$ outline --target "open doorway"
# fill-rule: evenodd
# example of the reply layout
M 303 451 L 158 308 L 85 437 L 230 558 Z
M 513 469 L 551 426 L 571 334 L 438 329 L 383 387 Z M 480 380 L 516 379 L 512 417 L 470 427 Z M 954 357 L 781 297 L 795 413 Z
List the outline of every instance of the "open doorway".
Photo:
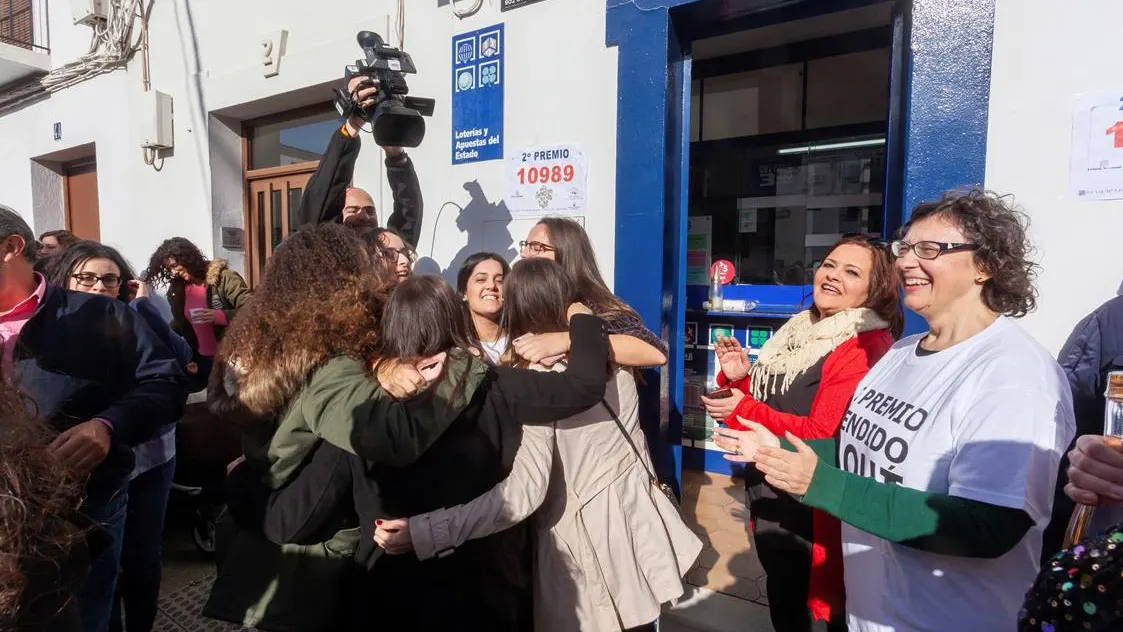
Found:
M 682 122 L 689 139 L 681 164 L 687 168 L 684 192 L 686 217 L 683 317 L 681 475 L 684 514 L 706 543 L 699 565 L 686 577 L 688 583 L 742 602 L 744 613 L 767 630 L 769 603 L 794 600 L 788 595 L 768 595 L 769 581 L 751 542 L 745 482 L 760 483 L 759 475 L 727 462 L 711 438 L 719 422 L 706 413 L 700 396 L 718 388 L 714 339 L 721 334 L 738 339 L 753 361 L 763 345 L 786 320 L 808 306 L 813 273 L 832 245 L 845 235 L 862 234 L 881 238 L 891 227 L 885 213 L 892 66 L 894 58 L 894 1 L 787 14 L 782 19 L 732 22 L 724 33 L 720 23 L 695 31 L 689 15 L 676 31 L 689 55 L 689 119 Z M 711 300 L 712 265 L 726 261 L 733 272 L 723 289 L 722 306 Z M 776 629 L 793 627 L 793 621 L 772 622 Z M 795 596 L 796 610 L 807 596 Z M 793 557 L 792 565 L 811 566 Z

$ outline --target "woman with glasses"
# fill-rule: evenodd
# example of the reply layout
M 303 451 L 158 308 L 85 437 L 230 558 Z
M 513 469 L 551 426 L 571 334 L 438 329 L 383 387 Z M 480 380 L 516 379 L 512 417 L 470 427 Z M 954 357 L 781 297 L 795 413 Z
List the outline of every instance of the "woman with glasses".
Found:
M 616 364 L 627 367 L 650 367 L 666 365 L 667 359 L 667 346 L 658 336 L 647 328 L 636 311 L 609 290 L 599 270 L 591 243 L 583 227 L 573 219 L 547 217 L 541 220 L 520 244 L 522 258 L 540 257 L 554 260 L 561 264 L 576 288 L 578 299 L 609 324 L 612 361 Z M 569 352 L 570 343 L 567 331 L 526 336 L 511 344 L 515 352 L 530 363 L 550 366 L 552 358 L 559 358 Z
M 186 339 L 193 349 L 199 377 L 195 390 L 205 388 L 219 343 L 230 321 L 250 297 L 250 290 L 244 279 L 223 260 L 209 261 L 193 243 L 182 237 L 176 237 L 164 241 L 152 256 L 143 277 L 151 286 L 168 286 L 167 298 L 172 310 L 172 328 Z
M 860 632 L 1012 629 L 1026 589 L 1037 575 L 1043 531 L 1049 521 L 1058 463 L 1074 432 L 1071 398 L 1063 373 L 1051 355 L 1013 321 L 1035 308 L 1035 265 L 1030 259 L 1024 216 L 995 194 L 972 190 L 918 206 L 892 248 L 905 293 L 904 304 L 927 320 L 929 332 L 901 340 L 863 379 L 843 418 L 839 440 L 805 441 L 788 432 L 786 445 L 763 425 L 747 420 L 748 431 L 722 430 L 720 442 L 731 460 L 753 462 L 771 485 L 841 520 L 847 610 L 850 630 Z
M 121 573 L 118 584 L 118 595 L 110 622 L 110 631 L 147 632 L 152 630 L 156 616 L 162 570 L 161 557 L 165 515 L 175 467 L 175 423 L 162 426 L 153 439 L 134 448 L 135 463 L 128 487 L 128 502 L 121 558 Z M 79 241 L 72 244 L 62 253 L 51 271 L 50 283 L 73 291 L 100 295 L 127 303 L 142 317 L 146 324 L 176 355 L 184 372 L 191 373 L 192 352 L 188 343 L 171 329 L 157 308 L 149 302 L 144 284 L 135 280 L 131 267 L 116 249 L 93 241 Z M 122 628 L 122 601 L 126 623 Z
M 408 245 L 400 233 L 391 228 L 373 228 L 361 233 L 362 239 L 370 246 L 375 253 L 381 256 L 384 265 L 388 268 L 399 285 L 412 275 L 412 267 L 416 259 L 416 254 L 412 247 Z
M 836 438 L 845 411 L 860 382 L 903 332 L 903 318 L 897 279 L 887 247 L 864 236 L 850 236 L 838 241 L 815 272 L 812 306 L 786 322 L 762 348 L 757 362 L 751 367 L 744 350 L 734 338 L 721 337 L 715 342 L 720 369 L 718 384 L 732 396 L 701 398 L 708 413 L 731 428 L 743 430 L 738 417 L 757 421 L 779 436 L 788 431 L 803 439 Z M 809 631 L 816 625 L 831 630 L 845 629 L 839 523 L 830 516 L 807 507 L 766 483 L 760 473 L 750 466 L 745 475 L 751 518 L 753 546 L 767 575 L 769 607 L 774 629 L 794 632 Z

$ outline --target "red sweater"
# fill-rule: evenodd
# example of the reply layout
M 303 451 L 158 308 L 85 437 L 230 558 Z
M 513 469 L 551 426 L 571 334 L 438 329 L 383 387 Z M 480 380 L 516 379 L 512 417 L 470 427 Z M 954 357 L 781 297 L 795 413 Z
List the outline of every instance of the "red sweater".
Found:
M 749 377 L 731 385 L 722 373 L 718 374 L 718 387 L 732 386 L 746 393 L 732 415 L 723 422 L 729 428 L 745 430 L 736 417 L 742 417 L 759 423 L 781 438 L 787 431 L 802 439 L 819 439 L 836 437 L 842 420 L 859 383 L 871 368 L 893 345 L 892 335 L 885 329 L 863 333 L 839 345 L 824 361 L 821 380 L 808 416 L 781 413 L 754 399 L 750 393 Z M 844 598 L 840 527 L 838 519 L 815 509 L 813 525 L 812 565 L 808 601 L 808 606 L 816 620 L 829 620 L 832 611 L 841 612 L 844 606 Z

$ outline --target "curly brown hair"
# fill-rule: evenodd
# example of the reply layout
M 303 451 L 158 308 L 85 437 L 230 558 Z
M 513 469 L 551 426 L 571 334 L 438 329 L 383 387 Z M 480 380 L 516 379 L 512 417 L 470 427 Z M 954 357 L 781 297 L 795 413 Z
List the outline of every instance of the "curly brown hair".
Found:
M 352 230 L 336 224 L 326 224 L 301 230 L 285 240 L 268 262 L 262 282 L 226 331 L 215 360 L 216 369 L 235 360 L 255 374 L 301 373 L 295 379 L 302 381 L 313 370 L 331 357 L 346 356 L 366 360 L 373 356 L 382 312 L 395 283 L 382 265 L 375 265 L 371 250 Z
M 49 448 L 51 441 L 51 431 L 29 411 L 26 398 L 11 385 L 0 380 L 0 620 L 19 619 L 21 603 L 26 585 L 26 572 L 29 567 L 57 563 L 68 556 L 73 545 L 83 537 L 83 532 L 71 518 L 76 514 L 81 498 L 81 489 L 75 472 L 58 461 Z
M 165 265 L 167 260 L 173 259 L 189 273 L 196 283 L 201 283 L 206 279 L 207 271 L 210 262 L 197 246 L 186 238 L 180 237 L 174 237 L 164 241 L 151 256 L 148 266 L 142 276 L 147 283 L 155 287 L 160 286 L 166 286 L 178 280 Z
M 950 220 L 957 226 L 969 243 L 978 245 L 973 254 L 977 266 L 990 277 L 982 286 L 982 300 L 990 311 L 1014 318 L 1020 318 L 1035 310 L 1037 303 L 1037 290 L 1034 284 L 1040 267 L 1031 258 L 1034 251 L 1028 236 L 1029 217 L 1013 204 L 1011 197 L 976 188 L 947 192 L 940 200 L 917 205 L 908 222 L 901 230 L 901 236 L 915 223 L 928 218 L 941 217 Z

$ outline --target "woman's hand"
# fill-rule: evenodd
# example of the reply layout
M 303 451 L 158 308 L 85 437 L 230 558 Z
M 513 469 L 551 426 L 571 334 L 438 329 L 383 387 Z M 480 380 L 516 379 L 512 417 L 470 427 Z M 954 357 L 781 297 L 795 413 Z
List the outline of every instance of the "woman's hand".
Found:
M 545 334 L 535 334 L 523 336 L 511 343 L 515 353 L 530 363 L 550 367 L 570 352 L 571 339 L 568 332 L 556 332 Z
M 216 314 L 217 310 L 206 308 L 200 308 L 192 310 L 190 319 L 193 324 L 211 324 L 215 323 L 217 318 Z
M 731 382 L 737 382 L 747 377 L 751 368 L 746 354 L 743 348 L 735 338 L 723 336 L 718 336 L 715 341 L 715 350 L 719 364 L 724 375 Z
M 716 420 L 723 421 L 727 419 L 732 415 L 739 404 L 745 396 L 744 392 L 734 388 L 730 397 L 718 399 L 712 399 L 702 395 L 701 400 L 708 414 Z
M 385 519 L 376 521 L 374 535 L 375 542 L 390 555 L 398 555 L 411 552 L 413 548 L 408 519 Z
M 796 496 L 804 496 L 807 492 L 820 459 L 808 445 L 788 431 L 785 438 L 797 449 L 795 453 L 776 446 L 762 446 L 756 452 L 756 467 L 765 477 L 766 482 L 776 488 Z
M 134 279 L 134 280 L 128 282 L 128 291 L 127 296 L 129 301 L 135 300 L 137 298 L 149 298 L 150 296 L 148 284 L 143 281 Z
M 730 453 L 723 456 L 728 460 L 743 463 L 755 461 L 759 448 L 766 446 L 779 447 L 780 443 L 778 438 L 770 431 L 761 424 L 738 417 L 738 421 L 750 430 L 741 431 L 725 428 L 717 428 L 714 433 L 714 441 L 720 447 Z
M 1077 503 L 1094 506 L 1106 501 L 1117 503 L 1123 502 L 1123 441 L 1119 438 L 1094 435 L 1085 435 L 1078 439 L 1074 448 L 1069 454 L 1070 465 L 1068 469 L 1069 482 L 1065 487 L 1066 494 Z
M 413 363 L 408 363 L 393 359 L 378 361 L 375 367 L 376 378 L 383 390 L 396 399 L 407 399 L 415 395 L 440 378 L 447 358 L 447 353 L 443 352 L 434 356 L 423 358 Z

